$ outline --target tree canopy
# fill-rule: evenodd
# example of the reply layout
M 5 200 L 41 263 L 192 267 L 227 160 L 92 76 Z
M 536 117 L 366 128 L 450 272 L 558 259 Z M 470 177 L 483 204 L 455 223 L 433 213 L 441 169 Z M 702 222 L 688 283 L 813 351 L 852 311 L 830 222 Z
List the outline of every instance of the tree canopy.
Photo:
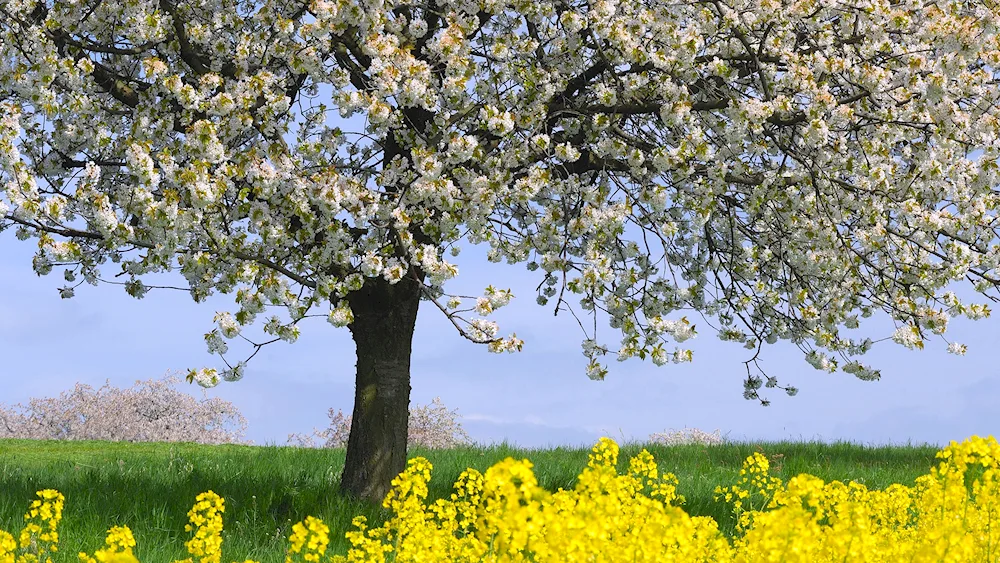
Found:
M 218 313 L 207 346 L 219 354 L 247 326 L 260 322 L 273 339 L 295 341 L 302 318 L 321 316 L 358 334 L 359 307 L 424 299 L 449 317 L 461 334 L 498 352 L 521 349 L 517 335 L 503 336 L 488 314 L 509 302 L 512 292 L 491 286 L 480 296 L 452 296 L 444 286 L 459 273 L 454 259 L 464 243 L 488 243 L 490 259 L 540 269 L 537 302 L 578 316 L 590 378 L 606 376 L 605 355 L 650 358 L 658 364 L 691 361 L 692 351 L 676 346 L 695 334 L 694 314 L 722 339 L 743 343 L 750 351 L 744 395 L 755 400 L 764 380 L 749 368 L 763 344 L 790 339 L 816 368 L 877 380 L 878 370 L 857 360 L 874 342 L 849 334 L 861 318 L 883 310 L 898 324 L 892 340 L 911 349 L 946 331 L 949 317 L 986 317 L 987 304 L 962 301 L 951 289 L 961 279 L 992 300 L 999 285 L 997 232 L 1000 89 L 1000 10 L 994 0 L 704 0 L 66 0 L 0 0 L 0 225 L 38 242 L 35 272 L 64 268 L 67 298 L 81 282 L 117 281 L 135 298 L 148 292 L 145 275 L 179 269 L 196 301 L 216 292 L 235 293 L 236 311 Z M 242 376 L 243 362 L 227 363 L 227 370 L 192 373 L 203 386 Z M 596 318 L 603 310 L 622 337 L 616 344 L 598 336 Z M 286 316 L 260 316 L 270 307 L 285 308 Z M 408 365 L 409 343 L 393 353 Z

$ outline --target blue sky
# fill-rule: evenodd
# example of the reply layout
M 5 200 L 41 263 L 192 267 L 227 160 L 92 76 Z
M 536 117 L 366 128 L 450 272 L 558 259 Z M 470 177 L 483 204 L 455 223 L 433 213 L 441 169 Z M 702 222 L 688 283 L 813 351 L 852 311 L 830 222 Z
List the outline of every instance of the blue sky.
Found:
M 698 337 L 684 344 L 695 351 L 694 363 L 659 367 L 639 360 L 610 361 L 611 372 L 605 381 L 592 381 L 585 377 L 580 328 L 569 314 L 553 317 L 551 308 L 534 304 L 534 289 L 540 278 L 523 267 L 487 263 L 484 250 L 473 246 L 456 259 L 461 272 L 448 291 L 478 295 L 487 284 L 511 288 L 517 298 L 496 314 L 503 335 L 515 331 L 526 343 L 521 353 L 496 355 L 461 338 L 436 308 L 422 304 L 418 317 L 412 366 L 412 402 L 424 405 L 439 395 L 446 406 L 459 409 L 464 427 L 477 442 L 506 440 L 530 447 L 590 444 L 604 434 L 620 440 L 644 440 L 652 432 L 689 427 L 720 431 L 731 439 L 848 440 L 861 443 L 945 443 L 975 435 L 996 434 L 1000 428 L 1000 380 L 997 376 L 997 318 L 979 321 L 953 320 L 947 337 L 970 346 L 965 358 L 945 353 L 946 343 L 932 339 L 925 351 L 910 351 L 889 342 L 879 343 L 867 359 L 882 370 L 881 382 L 862 382 L 845 373 L 828 374 L 811 368 L 796 347 L 784 342 L 764 348 L 762 366 L 782 382 L 801 389 L 795 398 L 773 389 L 770 408 L 742 398 L 743 363 L 748 353 L 738 345 L 718 341 L 702 320 Z M 235 311 L 231 296 L 214 296 L 205 303 L 195 304 L 185 292 L 154 290 L 138 301 L 116 286 L 81 286 L 73 299 L 60 299 L 61 269 L 39 279 L 30 268 L 34 241 L 17 241 L 10 230 L 0 236 L 0 351 L 4 359 L 4 404 L 26 402 L 30 397 L 55 396 L 80 381 L 99 388 L 106 380 L 125 388 L 140 380 L 162 377 L 169 370 L 221 366 L 221 360 L 206 353 L 203 338 L 217 310 Z M 354 349 L 348 330 L 334 328 L 321 319 L 309 319 L 298 342 L 268 345 L 252 360 L 242 381 L 222 384 L 207 393 L 234 402 L 249 422 L 247 437 L 257 443 L 286 443 L 287 435 L 327 426 L 327 408 L 352 409 Z M 891 335 L 893 325 L 884 317 L 872 317 L 861 329 L 875 338 Z M 608 326 L 599 327 L 605 343 L 614 344 L 619 337 Z M 200 396 L 201 388 L 192 385 L 184 390 Z

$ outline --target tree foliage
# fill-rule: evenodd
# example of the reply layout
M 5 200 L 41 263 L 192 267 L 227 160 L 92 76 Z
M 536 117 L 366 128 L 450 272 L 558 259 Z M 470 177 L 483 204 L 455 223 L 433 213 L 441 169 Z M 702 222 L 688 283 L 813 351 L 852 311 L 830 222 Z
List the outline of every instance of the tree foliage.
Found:
M 897 324 L 891 339 L 911 349 L 944 332 L 951 316 L 985 317 L 988 306 L 958 298 L 951 284 L 964 279 L 990 299 L 996 299 L 1000 40 L 996 0 L 709 0 L 694 2 L 649 0 L 0 0 L 0 218 L 23 239 L 37 238 L 36 272 L 64 269 L 66 298 L 82 283 L 117 282 L 137 298 L 153 287 L 148 274 L 179 270 L 196 301 L 216 292 L 235 293 L 235 311 L 218 313 L 205 341 L 221 355 L 246 327 L 260 322 L 269 340 L 252 342 L 252 354 L 269 341 L 297 339 L 303 319 L 320 315 L 364 340 L 382 328 L 354 323 L 360 305 L 377 321 L 379 300 L 410 304 L 417 293 L 447 316 L 462 335 L 497 352 L 521 349 L 517 335 L 502 336 L 489 315 L 513 296 L 491 284 L 480 296 L 450 295 L 444 285 L 458 274 L 456 257 L 465 243 L 489 245 L 489 261 L 523 263 L 540 274 L 537 301 L 579 319 L 590 378 L 606 377 L 605 355 L 647 358 L 658 364 L 691 361 L 693 352 L 676 345 L 695 335 L 695 313 L 721 338 L 749 348 L 744 396 L 765 401 L 757 392 L 779 382 L 752 371 L 762 344 L 789 339 L 816 368 L 877 380 L 879 371 L 857 360 L 874 342 L 848 332 L 874 312 L 886 312 Z M 394 347 L 405 379 L 386 384 L 376 363 L 364 363 L 366 387 L 408 388 L 408 346 Z M 226 369 L 190 373 L 203 386 L 243 376 L 244 361 L 226 361 Z M 596 333 L 602 314 L 622 336 L 617 344 Z M 409 312 L 388 324 L 409 343 Z M 374 349 L 359 343 L 359 360 Z
M 142 442 L 192 442 L 210 444 L 243 443 L 247 422 L 234 405 L 222 399 L 204 397 L 200 400 L 174 388 L 182 379 L 175 375 L 170 374 L 159 380 L 138 381 L 131 388 L 123 389 L 107 384 L 96 390 L 89 385 L 79 384 L 55 397 L 30 399 L 27 405 L 0 406 L 0 438 L 47 440 L 96 440 Z

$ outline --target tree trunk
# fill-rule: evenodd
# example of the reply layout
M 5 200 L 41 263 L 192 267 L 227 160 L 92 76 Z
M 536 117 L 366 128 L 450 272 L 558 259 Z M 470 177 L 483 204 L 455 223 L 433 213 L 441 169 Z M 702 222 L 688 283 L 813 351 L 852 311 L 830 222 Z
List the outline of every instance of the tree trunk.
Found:
M 357 364 L 355 400 L 344 468 L 341 479 L 341 492 L 350 496 L 380 503 L 390 489 L 390 481 L 405 469 L 407 450 L 411 349 L 420 295 L 420 283 L 408 277 L 393 285 L 380 278 L 369 278 L 362 289 L 347 296 L 355 319 L 349 326 L 356 344 Z

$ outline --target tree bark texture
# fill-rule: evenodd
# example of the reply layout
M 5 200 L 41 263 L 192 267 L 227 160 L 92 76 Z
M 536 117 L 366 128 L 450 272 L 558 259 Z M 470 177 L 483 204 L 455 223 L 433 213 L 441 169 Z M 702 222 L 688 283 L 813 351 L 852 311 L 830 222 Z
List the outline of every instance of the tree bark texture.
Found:
M 390 488 L 390 481 L 406 468 L 410 383 L 410 365 L 412 342 L 420 296 L 420 283 L 408 277 L 393 285 L 381 278 L 369 278 L 362 289 L 347 296 L 355 319 L 349 326 L 356 345 L 357 361 L 355 400 L 344 468 L 341 479 L 341 492 L 353 497 L 381 503 Z

